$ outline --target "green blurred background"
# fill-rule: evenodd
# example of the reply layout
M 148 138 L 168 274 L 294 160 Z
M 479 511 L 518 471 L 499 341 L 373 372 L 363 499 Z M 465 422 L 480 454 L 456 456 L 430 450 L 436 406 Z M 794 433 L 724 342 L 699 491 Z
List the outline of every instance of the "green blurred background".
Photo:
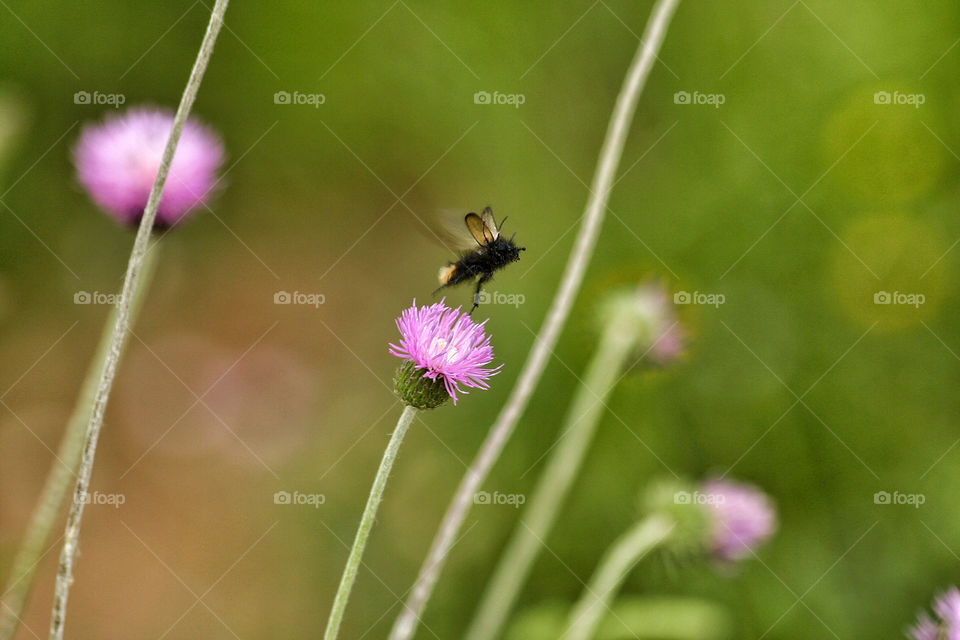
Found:
M 490 284 L 489 291 L 523 294 L 525 304 L 484 306 L 503 371 L 490 390 L 421 417 L 402 448 L 346 618 L 343 638 L 385 638 L 456 484 L 510 390 L 550 302 L 572 244 L 612 105 L 653 3 L 601 0 L 593 3 L 233 3 L 193 112 L 222 133 L 230 156 L 224 187 L 206 212 L 162 239 L 160 271 L 126 354 L 107 416 L 92 485 L 127 502 L 87 509 L 67 629 L 76 638 L 316 638 L 323 626 L 376 465 L 400 409 L 391 393 L 393 318 L 414 299 L 429 300 L 438 267 L 451 257 L 418 222 L 441 208 L 492 206 L 529 250 Z M 627 580 L 625 593 L 693 594 L 729 608 L 735 638 L 895 638 L 935 592 L 959 580 L 957 380 L 960 369 L 958 198 L 960 7 L 954 2 L 692 0 L 681 4 L 637 112 L 597 250 L 572 316 L 538 391 L 484 489 L 528 493 L 593 346 L 595 304 L 612 284 L 656 275 L 674 291 L 723 293 L 725 305 L 679 307 L 691 344 L 682 362 L 666 371 L 629 375 L 616 390 L 580 480 L 524 592 L 519 608 L 576 598 L 604 549 L 636 517 L 637 496 L 654 477 L 722 473 L 763 486 L 778 502 L 782 527 L 772 543 L 735 575 L 650 561 Z M 0 7 L 0 193 L 0 574 L 4 579 L 109 309 L 72 303 L 76 291 L 115 292 L 121 280 L 133 236 L 93 206 L 75 181 L 69 153 L 83 123 L 104 117 L 111 107 L 74 104 L 74 92 L 123 93 L 127 103 L 176 106 L 209 14 L 203 0 L 159 3 L 17 1 Z M 459 638 L 518 513 L 511 506 L 477 506 L 471 512 L 417 637 Z M 46 555 L 25 623 L 39 637 L 47 632 L 56 550 Z M 274 504 L 273 492 L 294 490 L 326 497 L 318 508 Z M 323 293 L 321 307 L 273 305 L 277 291 Z M 877 291 L 925 294 L 921 307 L 873 304 Z M 925 495 L 920 507 L 874 504 L 877 491 Z M 274 104 L 277 91 L 325 95 L 322 106 Z M 525 95 L 520 106 L 474 104 L 477 91 Z M 874 103 L 878 91 L 925 97 L 922 106 Z M 723 105 L 676 103 L 681 91 L 723 95 Z M 462 288 L 447 299 L 467 304 L 471 293 Z

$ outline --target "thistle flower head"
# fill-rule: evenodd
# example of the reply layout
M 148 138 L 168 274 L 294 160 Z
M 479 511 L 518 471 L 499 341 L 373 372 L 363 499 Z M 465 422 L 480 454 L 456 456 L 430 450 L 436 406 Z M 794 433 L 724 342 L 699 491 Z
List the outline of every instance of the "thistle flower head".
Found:
M 446 398 L 430 392 L 430 384 L 436 389 L 442 388 L 456 405 L 458 393 L 467 393 L 463 387 L 487 389 L 489 378 L 499 372 L 502 365 L 494 368 L 485 367 L 494 359 L 489 336 L 483 331 L 486 321 L 476 324 L 460 308 L 450 309 L 442 302 L 417 308 L 415 300 L 411 307 L 403 311 L 395 323 L 401 335 L 399 344 L 389 344 L 391 354 L 405 360 L 396 379 L 397 392 L 405 402 L 419 408 L 433 408 Z M 423 406 L 425 393 L 431 399 L 425 402 L 431 406 Z
M 701 493 L 706 497 L 704 505 L 710 515 L 710 529 L 708 547 L 713 556 L 721 562 L 727 563 L 739 560 L 749 555 L 772 535 L 776 528 L 776 512 L 768 496 L 758 489 L 750 485 L 717 479 L 704 482 Z
M 85 126 L 73 153 L 79 181 L 94 201 L 123 224 L 136 225 L 141 217 L 158 170 L 163 152 L 173 124 L 173 112 L 154 108 L 141 107 L 130 109 L 123 113 L 109 115 L 103 122 Z M 204 203 L 216 182 L 216 173 L 223 160 L 223 149 L 219 138 L 207 128 L 191 119 L 186 122 L 171 164 L 154 222 L 159 226 L 171 226 L 179 222 L 187 212 Z
M 936 620 L 932 618 L 924 611 L 919 614 L 917 622 L 909 631 L 909 637 L 913 640 L 960 640 L 960 590 L 955 586 L 938 596 L 935 600 L 933 608 Z

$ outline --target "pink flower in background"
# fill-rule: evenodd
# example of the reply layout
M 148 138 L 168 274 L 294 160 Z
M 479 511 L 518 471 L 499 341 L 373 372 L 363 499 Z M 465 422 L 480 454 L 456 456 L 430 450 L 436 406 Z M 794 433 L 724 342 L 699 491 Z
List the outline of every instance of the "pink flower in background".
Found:
M 925 611 L 919 615 L 917 623 L 909 631 L 909 637 L 913 640 L 941 640 L 940 628 L 938 624 L 934 622 Z
M 750 485 L 717 479 L 705 482 L 701 490 L 708 498 L 706 506 L 711 516 L 709 548 L 714 557 L 723 562 L 737 561 L 749 555 L 772 535 L 776 528 L 776 512 L 768 496 L 758 489 Z
M 933 609 L 936 619 L 932 619 L 927 612 L 923 612 L 919 615 L 916 625 L 909 630 L 909 637 L 913 640 L 960 640 L 960 591 L 955 586 L 936 597 Z
M 637 286 L 637 303 L 648 319 L 651 331 L 648 344 L 644 345 L 644 358 L 656 365 L 665 366 L 676 360 L 683 353 L 686 343 L 686 332 L 679 322 L 667 292 L 660 282 L 648 282 Z
M 493 375 L 498 374 L 502 365 L 492 369 L 485 367 L 493 360 L 493 351 L 489 337 L 484 330 L 485 321 L 478 324 L 473 322 L 466 313 L 446 307 L 443 301 L 432 305 L 418 308 L 414 300 L 413 306 L 403 311 L 396 324 L 401 336 L 399 345 L 390 344 L 390 354 L 411 361 L 417 368 L 424 370 L 423 377 L 434 380 L 441 379 L 455 405 L 457 401 L 457 393 L 467 393 L 462 387 L 485 389 L 490 388 L 486 381 Z
M 97 204 L 125 224 L 138 223 L 147 202 L 173 122 L 172 111 L 138 106 L 120 114 L 111 114 L 102 122 L 85 127 L 73 151 L 79 181 Z M 219 138 L 206 127 L 191 119 L 185 124 L 169 172 L 154 223 L 161 227 L 175 225 L 189 211 L 204 203 L 217 180 L 217 172 L 223 160 L 224 152 Z
M 675 323 L 663 329 L 662 333 L 654 338 L 654 342 L 649 349 L 647 356 L 652 362 L 658 365 L 664 366 L 674 361 L 683 354 L 686 344 L 686 334 L 683 328 L 679 324 Z

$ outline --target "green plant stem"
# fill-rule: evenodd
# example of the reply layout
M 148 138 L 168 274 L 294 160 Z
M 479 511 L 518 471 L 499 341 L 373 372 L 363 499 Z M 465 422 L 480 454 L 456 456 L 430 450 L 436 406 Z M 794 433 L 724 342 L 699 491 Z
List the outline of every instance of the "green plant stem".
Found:
M 566 630 L 560 640 L 588 640 L 592 638 L 623 582 L 636 563 L 668 537 L 674 526 L 673 522 L 666 516 L 654 514 L 641 521 L 615 541 L 603 557 L 580 598 L 571 611 Z
M 202 43 L 173 121 L 172 126 L 138 230 L 128 263 L 111 337 L 82 445 L 82 454 L 73 499 L 68 513 L 56 581 L 49 633 L 49 640 L 62 640 L 70 585 L 73 578 L 73 565 L 79 538 L 84 502 L 92 473 L 98 439 L 121 353 L 129 334 L 131 304 L 142 284 L 141 272 L 161 195 L 179 139 L 196 97 L 221 27 L 228 0 L 216 0 Z
M 31 591 L 37 568 L 49 542 L 51 532 L 60 514 L 65 496 L 76 473 L 81 456 L 84 431 L 89 421 L 95 395 L 111 340 L 111 332 L 116 319 L 116 309 L 112 308 L 104 326 L 97 349 L 90 363 L 75 405 L 60 442 L 55 460 L 49 471 L 39 498 L 34 508 L 2 597 L 3 606 L 0 610 L 0 640 L 12 640 Z M 158 249 L 154 248 L 145 257 L 141 273 L 141 284 L 136 293 L 130 309 L 130 322 L 134 325 L 156 270 Z
M 607 129 L 582 222 L 558 289 L 531 351 L 508 400 L 481 446 L 480 450 L 458 486 L 402 610 L 389 636 L 389 640 L 408 640 L 412 635 L 472 504 L 473 497 L 503 450 L 539 381 L 568 317 L 593 252 L 606 211 L 610 193 L 636 106 L 679 0 L 657 0 L 637 53 L 627 73 Z
M 403 439 L 417 411 L 414 407 L 405 406 L 385 451 L 375 477 L 341 580 L 331 611 L 323 640 L 333 640 L 337 637 L 347 603 L 361 563 L 364 550 L 372 528 L 385 486 Z
M 608 324 L 593 355 L 566 416 L 559 439 L 548 459 L 544 470 L 513 534 L 488 584 L 467 634 L 467 640 L 491 640 L 500 636 L 502 628 L 535 560 L 580 469 L 603 413 L 606 401 L 635 345 L 635 332 L 625 330 L 616 319 Z

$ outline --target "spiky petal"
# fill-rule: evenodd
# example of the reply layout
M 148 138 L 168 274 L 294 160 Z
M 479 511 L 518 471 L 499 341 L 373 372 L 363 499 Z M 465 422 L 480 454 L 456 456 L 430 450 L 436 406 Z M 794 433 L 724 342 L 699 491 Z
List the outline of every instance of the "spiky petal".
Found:
M 464 388 L 489 389 L 488 379 L 499 372 L 502 365 L 492 368 L 486 367 L 493 359 L 493 350 L 484 328 L 486 322 L 474 323 L 466 313 L 461 313 L 461 308 L 452 309 L 445 306 L 444 301 L 429 306 L 417 307 L 415 300 L 413 305 L 402 313 L 395 323 L 401 335 L 399 344 L 390 343 L 390 354 L 412 362 L 416 368 L 423 371 L 422 377 L 431 381 L 441 380 L 455 406 L 459 393 L 468 393 Z

